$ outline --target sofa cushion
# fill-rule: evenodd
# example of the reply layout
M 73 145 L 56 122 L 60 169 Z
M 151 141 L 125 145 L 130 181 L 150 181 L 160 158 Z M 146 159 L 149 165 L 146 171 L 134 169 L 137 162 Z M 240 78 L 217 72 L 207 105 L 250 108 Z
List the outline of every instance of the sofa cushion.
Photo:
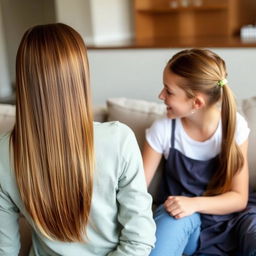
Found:
M 155 120 L 164 116 L 166 108 L 163 104 L 152 102 L 141 100 L 121 98 L 115 98 L 107 100 L 108 116 L 108 121 L 113 121 L 117 120 L 129 126 L 134 132 L 138 142 L 140 148 L 142 149 L 145 139 L 145 129 L 151 126 L 154 121 Z
M 100 122 L 104 122 L 107 121 L 107 116 L 108 116 L 106 107 L 104 106 L 95 106 L 93 109 L 93 115 L 94 121 Z
M 4 104 L 0 104 L 0 134 L 10 131 L 13 128 L 15 120 L 15 106 L 13 105 Z M 95 106 L 93 110 L 93 114 L 94 120 L 99 122 L 103 122 L 107 120 L 107 111 L 105 106 Z
M 249 137 L 248 159 L 249 163 L 250 177 L 250 186 L 254 188 L 256 191 L 256 97 L 252 97 L 247 99 L 243 100 L 243 112 L 245 117 L 248 122 L 248 125 L 251 130 Z
M 15 120 L 15 106 L 13 105 L 4 104 L 0 104 L 0 134 L 5 133 L 9 131 L 13 128 Z

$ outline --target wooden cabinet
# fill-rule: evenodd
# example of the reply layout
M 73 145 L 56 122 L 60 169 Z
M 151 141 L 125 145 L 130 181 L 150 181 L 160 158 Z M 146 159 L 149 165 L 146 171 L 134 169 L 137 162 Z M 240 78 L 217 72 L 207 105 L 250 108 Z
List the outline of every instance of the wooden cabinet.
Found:
M 255 23 L 256 19 L 256 0 L 134 0 L 135 32 L 136 39 L 152 39 L 184 38 L 209 37 L 229 37 L 239 35 L 240 28 L 244 25 Z

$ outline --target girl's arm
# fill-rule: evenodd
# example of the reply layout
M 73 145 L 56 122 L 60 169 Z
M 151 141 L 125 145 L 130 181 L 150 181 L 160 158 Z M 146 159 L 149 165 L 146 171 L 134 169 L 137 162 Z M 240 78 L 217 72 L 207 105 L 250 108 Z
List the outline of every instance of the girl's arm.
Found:
M 246 207 L 248 199 L 248 187 L 249 181 L 248 166 L 247 155 L 248 143 L 248 139 L 239 147 L 242 153 L 244 158 L 244 165 L 240 172 L 235 175 L 233 179 L 232 187 L 230 191 L 216 196 L 204 196 L 189 198 L 191 197 L 175 196 L 169 196 L 164 205 L 167 211 L 174 217 L 179 218 L 187 216 L 196 212 L 207 214 L 223 215 L 235 212 L 242 211 Z
M 148 187 L 154 175 L 161 160 L 162 156 L 163 155 L 159 153 L 152 149 L 152 148 L 146 141 L 145 143 L 142 155 L 145 175 L 147 185 Z

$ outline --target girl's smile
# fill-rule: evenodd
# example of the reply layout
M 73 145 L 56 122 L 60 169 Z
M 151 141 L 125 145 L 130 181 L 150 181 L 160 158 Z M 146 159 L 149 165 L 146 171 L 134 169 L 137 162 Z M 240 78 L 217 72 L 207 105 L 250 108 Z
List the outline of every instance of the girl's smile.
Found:
M 179 84 L 184 83 L 184 79 L 181 77 L 171 72 L 170 72 L 167 67 L 164 71 L 163 78 L 164 87 L 160 93 L 159 98 L 164 101 L 167 111 L 167 116 L 170 118 L 184 117 L 190 114 L 193 109 L 193 98 L 188 98 L 188 97 L 185 92 L 182 88 L 180 88 Z

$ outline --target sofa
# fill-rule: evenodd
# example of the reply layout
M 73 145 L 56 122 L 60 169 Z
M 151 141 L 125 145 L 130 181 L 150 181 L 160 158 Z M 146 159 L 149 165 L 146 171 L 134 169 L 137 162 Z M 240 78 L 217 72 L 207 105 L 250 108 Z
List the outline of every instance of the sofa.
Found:
M 94 107 L 94 120 L 100 122 L 111 121 L 115 121 L 117 120 L 129 126 L 134 132 L 141 150 L 145 140 L 145 129 L 149 127 L 153 121 L 164 116 L 166 108 L 163 104 L 150 101 L 122 98 L 107 99 L 106 106 Z M 238 110 L 247 120 L 251 130 L 249 140 L 249 146 L 248 155 L 250 178 L 250 188 L 256 191 L 256 97 L 251 97 L 246 99 L 238 100 Z M 0 134 L 7 132 L 12 129 L 14 123 L 15 109 L 14 105 L 0 104 Z M 20 217 L 21 245 L 20 256 L 24 256 L 27 255 L 28 249 L 31 243 L 31 233 L 30 228 L 22 216 Z M 149 190 L 154 200 L 155 200 L 161 174 L 162 167 L 162 163 L 160 163 L 158 170 L 150 185 Z

